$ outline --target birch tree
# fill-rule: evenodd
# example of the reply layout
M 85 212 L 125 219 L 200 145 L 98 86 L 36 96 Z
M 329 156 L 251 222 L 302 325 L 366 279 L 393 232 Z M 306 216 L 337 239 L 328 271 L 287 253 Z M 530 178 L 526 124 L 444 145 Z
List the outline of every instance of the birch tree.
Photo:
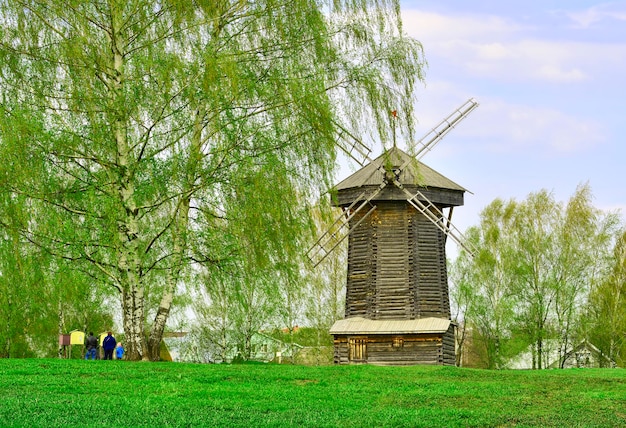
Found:
M 587 184 L 579 186 L 566 205 L 556 201 L 551 193 L 541 191 L 530 195 L 520 206 L 516 222 L 512 231 L 519 244 L 515 252 L 517 280 L 515 290 L 520 299 L 522 309 L 519 315 L 534 345 L 537 368 L 545 368 L 544 345 L 546 339 L 551 338 L 557 340 L 561 357 L 565 355 L 573 339 L 583 339 L 576 336 L 576 328 L 582 317 L 584 305 L 588 298 L 590 289 L 606 272 L 611 240 L 618 224 L 618 219 L 613 213 L 603 213 L 592 205 L 591 190 Z
M 557 259 L 561 267 L 555 277 L 556 289 L 554 307 L 559 346 L 558 352 L 561 369 L 565 361 L 565 355 L 574 344 L 571 340 L 594 340 L 580 334 L 580 325 L 588 302 L 591 298 L 590 293 L 609 276 L 612 259 L 610 249 L 616 238 L 620 220 L 616 213 L 605 213 L 593 206 L 591 188 L 586 184 L 578 187 L 564 208 L 560 226 L 557 231 L 558 250 Z
M 478 331 L 481 337 L 502 339 L 503 334 L 509 338 L 516 334 L 525 336 L 532 348 L 533 368 L 545 368 L 547 362 L 545 345 L 549 339 L 558 343 L 561 358 L 570 349 L 573 340 L 581 340 L 579 330 L 590 291 L 606 276 L 611 243 L 620 220 L 614 213 L 602 212 L 593 206 L 591 190 L 588 185 L 580 185 L 566 205 L 556 201 L 552 193 L 544 190 L 531 194 L 522 202 L 496 200 L 483 210 L 479 227 L 470 233 L 480 251 L 471 261 L 462 254 L 452 270 L 459 279 L 452 294 L 460 303 L 465 304 L 465 317 Z M 496 345 L 487 341 L 488 367 L 497 366 L 498 361 L 503 362 Z M 490 353 L 495 353 L 497 358 L 491 358 Z
M 192 265 L 220 263 L 221 252 L 214 253 L 194 243 L 201 231 L 213 231 L 212 242 L 225 230 L 232 234 L 234 249 L 244 247 L 261 269 L 286 267 L 305 237 L 296 204 L 305 204 L 322 188 L 327 188 L 334 163 L 338 128 L 344 128 L 359 136 L 366 130 L 383 141 L 389 138 L 388 110 L 404 111 L 399 131 L 411 135 L 414 84 L 422 79 L 423 60 L 420 43 L 402 36 L 398 0 L 349 1 L 269 0 L 250 2 L 243 1 L 51 0 L 46 2 L 0 0 L 0 84 L 3 88 L 0 113 L 2 151 L 10 153 L 19 171 L 35 166 L 33 175 L 13 173 L 3 191 L 43 204 L 47 215 L 65 230 L 35 231 L 28 221 L 18 232 L 47 252 L 80 265 L 119 296 L 128 359 L 155 359 L 176 293 L 183 289 Z M 251 233 L 244 244 L 235 240 L 247 231 Z
M 610 264 L 610 273 L 593 288 L 587 309 L 587 321 L 592 325 L 585 331 L 593 338 L 596 345 L 605 352 L 606 356 L 615 361 L 622 367 L 626 359 L 626 231 L 622 230 L 615 243 Z
M 511 290 L 510 237 L 506 232 L 510 227 L 515 209 L 515 203 L 496 199 L 481 212 L 481 222 L 479 226 L 471 228 L 468 232 L 468 237 L 479 250 L 475 258 L 471 258 L 464 252 L 457 259 L 451 269 L 451 301 L 453 309 L 456 313 L 456 321 L 462 326 L 457 333 L 460 350 L 465 339 L 466 329 L 472 328 L 474 345 L 479 347 L 486 368 L 501 368 L 504 362 L 503 351 L 506 346 L 506 341 L 511 335 L 511 331 L 514 320 L 514 307 L 517 300 Z M 457 364 L 461 358 L 460 353 L 457 357 Z

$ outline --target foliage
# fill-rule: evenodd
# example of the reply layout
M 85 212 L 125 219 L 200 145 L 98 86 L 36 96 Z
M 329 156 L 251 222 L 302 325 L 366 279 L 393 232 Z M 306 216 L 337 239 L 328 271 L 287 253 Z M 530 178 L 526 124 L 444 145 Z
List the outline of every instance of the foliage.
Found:
M 0 426 L 88 426 L 95 420 L 105 426 L 198 426 L 233 427 L 304 426 L 327 427 L 397 426 L 428 427 L 435 426 L 458 427 L 510 426 L 539 427 L 583 426 L 590 427 L 623 426 L 626 422 L 626 374 L 623 370 L 593 369 L 554 371 L 490 371 L 432 366 L 410 367 L 340 366 L 312 367 L 259 364 L 233 365 L 208 365 L 173 363 L 150 365 L 133 362 L 24 359 L 20 360 L 0 360 L 0 388 L 3 392 L 3 404 L 0 408 Z
M 83 272 L 71 268 L 66 261 L 54 258 L 39 248 L 30 246 L 13 228 L 0 229 L 0 357 L 9 358 L 32 357 L 53 357 L 59 352 L 58 335 L 73 330 L 88 330 L 103 331 L 112 325 L 111 310 L 106 306 L 107 296 L 94 287 L 91 278 Z M 21 212 L 10 205 L 7 210 L 10 215 L 4 218 L 8 222 L 16 221 Z
M 324 332 L 325 334 L 320 337 L 318 328 L 310 327 L 299 327 L 293 332 L 277 329 L 271 332 L 270 335 L 275 338 L 284 342 L 289 343 L 292 339 L 293 342 L 305 347 L 326 346 L 333 346 L 333 341 L 332 336 L 328 333 L 328 329 Z
M 453 301 L 463 312 L 463 327 L 472 327 L 475 338 L 474 345 L 483 347 L 486 366 L 492 368 L 502 367 L 514 349 L 519 348 L 519 339 L 523 337 L 532 348 L 533 366 L 539 368 L 544 366 L 543 346 L 546 339 L 558 339 L 559 354 L 563 357 L 576 341 L 586 339 L 593 343 L 593 338 L 582 334 L 583 316 L 590 293 L 607 273 L 610 262 L 609 249 L 620 221 L 616 214 L 604 213 L 593 207 L 591 191 L 587 184 L 579 187 L 565 206 L 554 200 L 553 195 L 544 190 L 530 195 L 523 202 L 495 200 L 481 212 L 481 224 L 469 231 L 468 235 L 480 252 L 472 260 L 465 254 L 461 255 L 451 270 L 454 285 L 452 293 Z M 516 346 L 507 350 L 507 343 Z
M 328 331 L 336 320 L 343 318 L 345 307 L 345 293 L 347 269 L 347 239 L 340 243 L 336 242 L 339 238 L 339 233 L 333 243 L 336 247 L 309 275 L 306 280 L 308 298 L 305 302 L 306 325 L 313 328 L 316 332 L 316 343 L 307 343 L 306 346 L 324 346 Z M 340 209 L 336 209 L 331 212 L 332 216 L 327 219 L 317 210 L 315 217 L 318 230 L 327 230 L 336 219 L 342 213 Z
M 213 268 L 207 268 L 201 287 L 194 292 L 193 307 L 196 322 L 192 323 L 191 334 L 198 361 L 226 361 L 225 356 L 237 350 L 243 360 L 247 360 L 251 353 L 251 336 L 260 330 L 267 331 L 274 329 L 271 335 L 285 343 L 296 344 L 313 348 L 311 352 L 320 364 L 328 360 L 320 349 L 333 344 L 328 331 L 330 326 L 343 315 L 345 286 L 345 248 L 340 247 L 313 270 L 308 270 L 301 276 L 293 272 L 289 276 L 268 275 L 245 266 L 245 261 L 237 261 L 231 264 L 223 263 Z M 326 220 L 322 214 L 323 207 L 318 205 L 311 209 L 317 230 L 322 230 L 327 227 Z M 308 328 L 296 328 L 306 324 Z M 255 272 L 251 276 L 246 272 Z
M 199 283 L 194 280 L 200 272 L 204 283 L 223 281 L 208 275 L 238 275 L 234 283 L 239 301 L 251 315 L 250 297 L 259 282 L 294 300 L 282 317 L 292 319 L 302 310 L 295 303 L 303 281 L 299 263 L 313 226 L 307 205 L 328 187 L 334 165 L 337 130 L 348 128 L 353 135 L 368 134 L 384 142 L 390 138 L 388 111 L 403 110 L 399 131 L 412 134 L 413 86 L 422 79 L 423 57 L 419 43 L 402 35 L 398 0 L 312 2 L 307 0 L 219 1 L 78 1 L 16 2 L 0 0 L 0 153 L 5 161 L 0 168 L 3 198 L 23 198 L 24 221 L 4 225 L 48 253 L 68 261 L 94 279 L 93 284 L 118 296 L 129 359 L 158 359 L 159 344 L 177 296 Z
M 593 337 L 596 345 L 605 352 L 607 356 L 617 362 L 621 368 L 626 364 L 626 241 L 626 231 L 622 231 L 614 246 L 612 264 L 610 274 L 599 282 L 598 286 L 592 291 L 587 307 L 584 328 L 589 337 Z

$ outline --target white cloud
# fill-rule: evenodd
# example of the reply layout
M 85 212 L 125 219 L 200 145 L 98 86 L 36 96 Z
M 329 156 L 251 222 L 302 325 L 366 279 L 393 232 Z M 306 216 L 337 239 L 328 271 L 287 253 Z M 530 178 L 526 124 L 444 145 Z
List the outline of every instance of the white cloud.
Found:
M 455 130 L 450 142 L 439 147 L 440 155 L 447 155 L 461 150 L 513 154 L 523 154 L 534 152 L 541 157 L 555 157 L 590 152 L 607 141 L 607 132 L 602 123 L 595 119 L 569 114 L 556 108 L 533 106 L 510 102 L 502 99 L 478 94 L 479 107 Z M 448 82 L 433 81 L 420 96 L 420 101 L 416 106 L 416 114 L 419 120 L 418 136 L 425 133 L 465 100 L 470 97 L 464 90 Z M 471 145 L 466 144 L 468 140 L 474 141 Z
M 444 62 L 448 68 L 460 73 L 465 72 L 474 77 L 496 79 L 500 81 L 513 81 L 530 80 L 554 83 L 573 83 L 596 79 L 604 79 L 604 75 L 615 73 L 626 69 L 626 44 L 604 44 L 588 42 L 560 41 L 531 38 L 527 28 L 499 17 L 474 15 L 468 16 L 445 16 L 413 10 L 408 10 L 402 14 L 408 34 L 423 42 L 426 53 L 426 58 L 432 62 Z
M 477 53 L 481 58 L 489 60 L 504 60 L 511 59 L 513 55 L 511 51 L 507 46 L 502 43 L 491 43 L 489 44 L 485 44 L 478 47 L 478 51 Z
M 613 52 L 608 52 L 593 45 L 581 43 L 559 43 L 531 40 L 524 40 L 505 44 L 478 44 L 470 42 L 442 43 L 436 49 L 436 55 L 454 59 L 460 66 L 477 77 L 487 77 L 505 81 L 526 80 L 535 80 L 559 83 L 567 83 L 583 81 L 589 79 L 591 75 L 595 74 L 598 65 L 617 60 Z
M 579 69 L 575 68 L 568 70 L 563 70 L 556 65 L 544 65 L 537 69 L 535 75 L 542 80 L 545 80 L 557 82 L 570 82 L 581 81 L 586 80 L 587 76 L 585 72 L 584 72 Z
M 587 29 L 594 26 L 596 24 L 610 20 L 621 21 L 626 21 L 626 2 L 622 2 L 620 3 L 607 3 L 591 7 L 585 10 L 573 12 L 565 12 L 565 14 L 572 22 L 574 28 Z
M 402 16 L 405 32 L 419 40 L 426 41 L 457 40 L 468 40 L 491 39 L 497 34 L 499 38 L 507 37 L 529 28 L 497 16 L 469 15 L 458 16 L 441 14 L 410 9 L 402 10 Z
M 490 150 L 500 152 L 519 153 L 529 151 L 535 151 L 542 156 L 557 156 L 590 151 L 607 139 L 601 124 L 596 120 L 574 116 L 552 108 L 540 107 L 508 103 L 504 101 L 495 99 L 486 99 L 482 101 L 481 111 L 477 111 L 474 119 L 477 123 L 472 128 L 474 134 L 487 142 Z
M 617 213 L 621 216 L 623 216 L 626 211 L 626 204 L 613 204 L 609 205 L 601 205 L 597 207 L 606 212 L 612 212 Z

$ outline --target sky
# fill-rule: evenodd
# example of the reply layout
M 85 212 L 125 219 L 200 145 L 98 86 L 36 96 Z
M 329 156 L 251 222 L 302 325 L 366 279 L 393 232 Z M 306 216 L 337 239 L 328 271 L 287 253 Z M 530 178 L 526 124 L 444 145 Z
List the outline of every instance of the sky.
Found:
M 523 200 L 531 193 L 545 189 L 553 193 L 556 200 L 566 203 L 580 185 L 588 183 L 594 196 L 594 206 L 606 211 L 620 211 L 623 220 L 626 210 L 626 1 L 536 0 L 519 1 L 479 0 L 468 1 L 401 0 L 404 32 L 422 43 L 427 64 L 424 86 L 418 87 L 416 95 L 417 135 L 421 136 L 469 98 L 475 98 L 480 106 L 453 130 L 421 161 L 467 189 L 464 206 L 455 208 L 452 221 L 462 231 L 480 223 L 480 211 L 496 198 Z M 352 172 L 343 167 L 338 178 L 343 179 Z M 448 243 L 448 253 L 454 258 L 454 243 Z M 383 147 L 374 147 L 372 157 L 378 156 Z

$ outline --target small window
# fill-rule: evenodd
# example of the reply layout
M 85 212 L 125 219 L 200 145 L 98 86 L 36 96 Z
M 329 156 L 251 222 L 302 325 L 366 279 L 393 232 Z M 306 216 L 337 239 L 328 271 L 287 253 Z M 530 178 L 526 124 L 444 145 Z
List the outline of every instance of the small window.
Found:
M 397 338 L 393 338 L 393 348 L 394 348 L 398 349 L 403 348 L 403 338 L 395 337 Z

